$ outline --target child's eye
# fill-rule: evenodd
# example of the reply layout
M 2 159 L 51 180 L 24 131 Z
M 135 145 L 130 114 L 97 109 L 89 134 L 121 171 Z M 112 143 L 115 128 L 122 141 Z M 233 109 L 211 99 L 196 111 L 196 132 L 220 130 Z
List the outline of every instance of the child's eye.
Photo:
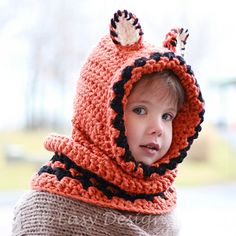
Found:
M 139 115 L 143 115 L 147 113 L 146 112 L 145 108 L 139 107 L 136 108 L 135 109 L 134 107 L 133 112 Z
M 163 119 L 167 121 L 170 121 L 174 119 L 174 116 L 172 114 L 168 113 L 164 113 L 162 116 L 162 120 Z

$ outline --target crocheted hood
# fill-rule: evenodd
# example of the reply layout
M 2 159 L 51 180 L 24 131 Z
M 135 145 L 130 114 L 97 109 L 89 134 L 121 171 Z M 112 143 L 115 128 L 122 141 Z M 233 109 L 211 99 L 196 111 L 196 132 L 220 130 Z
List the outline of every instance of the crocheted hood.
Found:
M 76 96 L 74 102 L 74 112 L 72 122 L 73 128 L 72 137 L 53 134 L 49 136 L 45 142 L 45 147 L 50 151 L 55 152 L 53 158 L 33 177 L 32 188 L 48 191 L 106 207 L 143 213 L 159 214 L 172 210 L 176 203 L 176 193 L 172 184 L 176 176 L 176 166 L 183 161 L 194 139 L 198 137 L 204 112 L 202 96 L 197 81 L 191 68 L 182 57 L 188 35 L 187 31 L 177 28 L 172 30 L 167 34 L 162 47 L 157 47 L 143 41 L 143 32 L 137 18 L 126 10 L 115 13 L 110 25 L 110 35 L 103 37 L 91 53 L 81 70 L 81 74 L 77 85 Z M 138 163 L 132 158 L 125 133 L 124 112 L 128 97 L 135 82 L 139 80 L 142 75 L 163 70 L 170 69 L 177 75 L 185 91 L 185 102 L 173 122 L 173 140 L 170 148 L 164 157 L 149 166 L 142 163 Z

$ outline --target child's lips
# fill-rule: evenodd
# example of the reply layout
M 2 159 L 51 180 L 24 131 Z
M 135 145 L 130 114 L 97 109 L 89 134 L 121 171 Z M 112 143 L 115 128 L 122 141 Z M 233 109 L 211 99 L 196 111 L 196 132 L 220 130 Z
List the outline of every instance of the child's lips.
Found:
M 140 146 L 140 147 L 146 154 L 151 155 L 151 156 L 156 154 L 160 149 L 160 146 L 158 144 L 154 143 L 147 143 L 149 144 L 141 145 Z

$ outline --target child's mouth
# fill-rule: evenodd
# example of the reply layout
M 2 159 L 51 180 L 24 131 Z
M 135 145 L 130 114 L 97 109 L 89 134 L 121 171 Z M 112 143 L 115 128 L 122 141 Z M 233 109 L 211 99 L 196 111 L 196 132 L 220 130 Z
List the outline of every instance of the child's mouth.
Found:
M 140 145 L 140 146 L 142 149 L 144 151 L 148 154 L 152 154 L 150 155 L 156 154 L 159 150 L 160 148 L 158 144 L 152 143 L 151 143 L 144 145 Z

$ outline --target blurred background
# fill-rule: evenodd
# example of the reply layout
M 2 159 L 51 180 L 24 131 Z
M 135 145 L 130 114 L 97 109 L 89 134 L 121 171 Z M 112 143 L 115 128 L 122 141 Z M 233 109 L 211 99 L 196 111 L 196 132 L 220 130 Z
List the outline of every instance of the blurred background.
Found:
M 20 197 L 29 187 L 30 179 L 33 173 L 46 161 L 53 155 L 45 150 L 43 144 L 45 136 L 52 132 L 62 133 L 70 135 L 73 100 L 76 82 L 79 76 L 80 67 L 91 49 L 103 35 L 109 33 L 109 24 L 114 12 L 124 9 L 134 13 L 139 18 L 144 34 L 144 39 L 156 45 L 161 45 L 166 33 L 172 28 L 178 26 L 189 29 L 190 36 L 187 43 L 185 57 L 188 63 L 192 66 L 202 90 L 206 104 L 206 111 L 205 122 L 199 139 L 195 142 L 189 155 L 184 164 L 180 166 L 177 181 L 179 196 L 179 204 L 178 208 L 182 224 L 181 236 L 192 235 L 236 235 L 234 224 L 236 205 L 236 112 L 234 106 L 236 99 L 236 68 L 235 63 L 236 21 L 234 1 L 230 0 L 219 1 L 187 0 L 160 1 L 156 0 L 137 1 L 131 0 L 122 1 L 100 0 L 37 0 L 0 0 L 0 107 L 1 111 L 0 120 L 0 229 L 3 235 L 10 235 L 13 206 Z

